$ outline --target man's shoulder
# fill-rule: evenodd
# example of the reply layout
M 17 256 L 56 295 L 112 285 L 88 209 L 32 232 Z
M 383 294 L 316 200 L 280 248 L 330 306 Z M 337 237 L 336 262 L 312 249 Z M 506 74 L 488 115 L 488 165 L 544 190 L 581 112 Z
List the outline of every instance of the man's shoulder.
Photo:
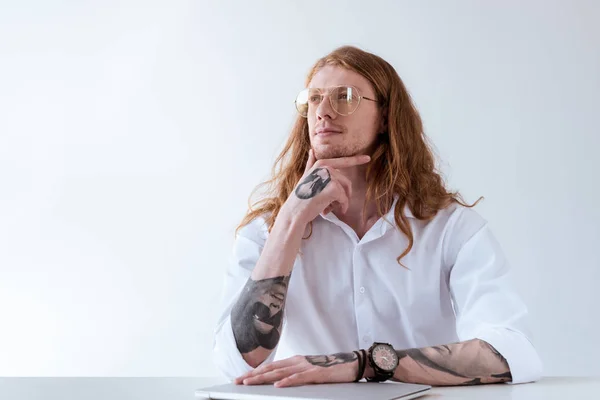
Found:
M 463 243 L 467 240 L 488 223 L 478 212 L 471 207 L 467 207 L 455 202 L 444 208 L 440 209 L 433 219 L 427 222 L 428 228 L 437 231 L 446 243 L 451 242 Z
M 482 229 L 486 226 L 487 222 L 473 207 L 467 207 L 457 203 L 454 203 L 440 211 L 440 216 L 444 221 L 444 225 L 442 237 L 442 241 L 446 260 L 455 260 L 458 251 L 474 236 Z

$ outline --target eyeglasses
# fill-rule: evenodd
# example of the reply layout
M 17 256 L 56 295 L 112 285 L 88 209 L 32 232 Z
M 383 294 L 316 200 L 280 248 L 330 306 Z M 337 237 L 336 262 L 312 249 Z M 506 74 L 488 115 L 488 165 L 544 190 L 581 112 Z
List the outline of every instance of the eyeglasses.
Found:
M 324 96 L 323 92 L 327 91 L 332 109 L 337 113 L 343 116 L 349 115 L 356 111 L 362 99 L 368 100 L 377 103 L 377 100 L 365 97 L 360 95 L 358 89 L 352 86 L 338 86 L 327 89 L 311 88 L 306 88 L 299 93 L 295 101 L 296 108 L 299 114 L 303 117 L 307 117 L 309 111 L 314 112 L 323 100 Z

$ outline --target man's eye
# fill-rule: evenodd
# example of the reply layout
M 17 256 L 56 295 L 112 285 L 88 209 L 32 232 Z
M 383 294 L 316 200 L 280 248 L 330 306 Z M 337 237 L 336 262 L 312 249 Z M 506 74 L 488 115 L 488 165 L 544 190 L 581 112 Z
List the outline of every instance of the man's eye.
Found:
M 318 95 L 314 95 L 309 97 L 309 101 L 312 103 L 315 103 L 320 102 L 320 98 L 322 98 Z

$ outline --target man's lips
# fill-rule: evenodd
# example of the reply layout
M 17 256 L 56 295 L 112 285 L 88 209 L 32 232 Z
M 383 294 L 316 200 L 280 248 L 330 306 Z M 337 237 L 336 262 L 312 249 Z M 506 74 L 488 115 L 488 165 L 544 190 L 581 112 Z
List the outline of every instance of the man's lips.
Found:
M 315 131 L 315 132 L 317 136 L 329 136 L 341 133 L 341 131 L 329 128 L 320 128 Z

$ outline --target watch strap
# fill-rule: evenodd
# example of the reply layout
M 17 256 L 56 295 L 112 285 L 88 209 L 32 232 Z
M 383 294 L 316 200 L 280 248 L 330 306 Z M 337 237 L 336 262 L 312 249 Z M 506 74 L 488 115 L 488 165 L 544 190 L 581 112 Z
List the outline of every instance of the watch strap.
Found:
M 354 381 L 355 382 L 359 382 L 362 378 L 362 376 L 364 372 L 364 367 L 365 361 L 360 351 L 353 351 L 353 353 L 357 356 L 358 362 L 358 368 L 357 375 Z

